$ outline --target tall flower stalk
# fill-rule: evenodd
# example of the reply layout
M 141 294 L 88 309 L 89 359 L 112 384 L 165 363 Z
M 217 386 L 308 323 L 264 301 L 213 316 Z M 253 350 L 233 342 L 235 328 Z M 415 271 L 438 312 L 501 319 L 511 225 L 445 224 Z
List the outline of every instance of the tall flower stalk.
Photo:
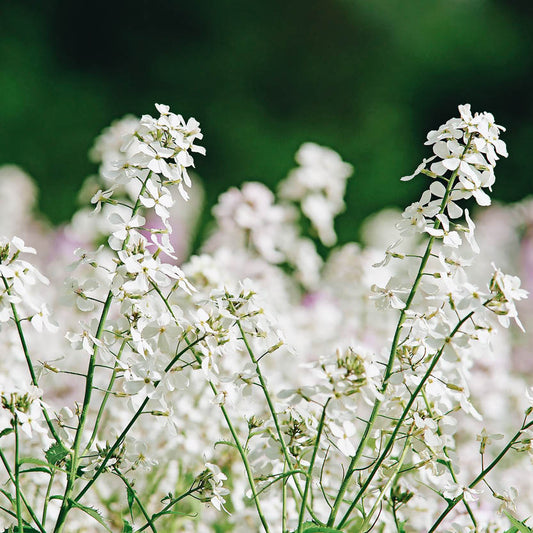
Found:
M 507 156 L 500 128 L 489 113 L 472 113 L 469 105 L 459 106 L 459 115 L 428 134 L 426 143 L 434 153 L 403 181 L 420 176 L 430 183 L 419 199 L 404 210 L 395 226 L 401 235 L 376 264 L 376 251 L 351 244 L 335 248 L 334 218 L 344 209 L 343 194 L 352 168 L 331 150 L 308 142 L 297 152 L 297 165 L 275 194 L 256 182 L 224 192 L 214 210 L 214 226 L 198 256 L 179 258 L 176 249 L 185 250 L 195 221 L 192 167 L 195 153 L 205 154 L 198 122 L 172 113 L 167 105 L 156 105 L 159 116 L 128 117 L 112 125 L 99 139 L 91 154 L 100 164 L 99 175 L 83 187 L 94 208 L 78 212 L 64 234 L 85 245 L 77 249 L 60 297 L 56 293 L 60 258 L 44 275 L 24 257 L 37 251 L 15 236 L 0 239 L 0 335 L 11 369 L 0 380 L 0 457 L 3 468 L 0 530 L 56 532 L 70 531 L 207 531 L 307 533 L 329 532 L 508 531 L 510 522 L 524 528 L 516 488 L 503 486 L 490 477 L 497 468 L 507 477 L 522 469 L 520 458 L 531 452 L 533 391 L 520 396 L 515 386 L 507 405 L 520 406 L 525 416 L 495 435 L 489 389 L 478 390 L 472 377 L 493 353 L 512 361 L 505 344 L 513 341 L 506 329 L 514 322 L 523 329 L 515 303 L 527 296 L 517 277 L 505 274 L 495 265 L 483 266 L 468 205 L 488 206 L 497 158 Z M 527 480 L 516 480 L 527 495 Z M 318 253 L 317 245 L 328 250 L 325 258 Z

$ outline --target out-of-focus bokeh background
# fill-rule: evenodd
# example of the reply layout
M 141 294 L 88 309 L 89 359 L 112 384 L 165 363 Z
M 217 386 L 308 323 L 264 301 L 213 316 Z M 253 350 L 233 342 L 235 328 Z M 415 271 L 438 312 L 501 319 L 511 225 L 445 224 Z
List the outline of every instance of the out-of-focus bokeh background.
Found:
M 154 112 L 153 102 L 169 103 L 173 111 L 199 119 L 206 138 L 207 158 L 197 158 L 197 170 L 205 182 L 210 205 L 228 186 L 258 179 L 273 187 L 293 166 L 294 153 L 303 141 L 313 141 L 335 148 L 356 170 L 348 185 L 347 210 L 339 219 L 338 228 L 341 242 L 355 238 L 362 218 L 383 207 L 411 203 L 424 185 L 423 181 L 399 182 L 400 176 L 411 173 L 428 151 L 423 145 L 426 133 L 457 113 L 457 104 L 471 102 L 473 110 L 493 112 L 498 122 L 509 128 L 505 137 L 511 157 L 498 165 L 495 197 L 505 201 L 516 201 L 533 192 L 530 157 L 533 138 L 533 3 L 529 0 L 343 0 L 197 1 L 148 0 L 72 2 L 51 0 L 45 2 L 1 0 L 0 9 L 0 163 L 20 164 L 40 184 L 40 207 L 56 224 L 67 219 L 75 208 L 75 197 L 83 179 L 96 170 L 86 156 L 95 136 L 115 118 Z

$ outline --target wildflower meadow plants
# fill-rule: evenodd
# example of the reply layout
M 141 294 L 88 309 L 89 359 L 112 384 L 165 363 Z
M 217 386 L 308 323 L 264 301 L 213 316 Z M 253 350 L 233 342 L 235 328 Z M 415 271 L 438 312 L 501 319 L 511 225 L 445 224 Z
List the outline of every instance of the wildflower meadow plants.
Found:
M 100 164 L 98 175 L 88 179 L 81 193 L 93 206 L 81 208 L 66 227 L 52 230 L 32 214 L 33 188 L 25 173 L 11 166 L 0 169 L 1 228 L 0 251 L 0 389 L 2 405 L 0 412 L 0 530 L 7 532 L 133 531 L 330 533 L 335 532 L 525 532 L 527 514 L 533 507 L 533 476 L 527 473 L 533 452 L 533 392 L 527 381 L 533 369 L 520 370 L 517 303 L 527 297 L 518 277 L 502 272 L 497 250 L 479 246 L 470 205 L 489 206 L 496 161 L 508 154 L 492 115 L 459 106 L 459 115 L 429 134 L 426 143 L 433 152 L 407 179 L 425 180 L 427 190 L 389 225 L 389 214 L 368 224 L 367 231 L 390 241 L 383 255 L 374 243 L 337 245 L 333 218 L 343 210 L 346 183 L 353 169 L 333 151 L 308 142 L 296 154 L 297 164 L 275 194 L 258 182 L 224 192 L 213 210 L 214 225 L 199 254 L 187 256 L 202 199 L 200 182 L 191 172 L 195 157 L 205 154 L 198 122 L 172 113 L 167 105 L 155 105 L 160 116 L 126 117 L 101 134 L 90 155 Z

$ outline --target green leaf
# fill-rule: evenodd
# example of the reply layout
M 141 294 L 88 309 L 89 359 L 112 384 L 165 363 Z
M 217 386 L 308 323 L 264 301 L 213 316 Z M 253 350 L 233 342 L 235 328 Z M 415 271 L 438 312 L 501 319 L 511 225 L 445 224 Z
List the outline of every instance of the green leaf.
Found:
M 337 529 L 333 527 L 319 526 L 315 526 L 313 527 L 309 527 L 306 529 L 304 529 L 305 533 L 344 533 L 339 529 Z
M 69 451 L 62 443 L 56 442 L 45 452 L 45 456 L 48 462 L 53 465 L 56 465 L 69 454 Z
M 503 512 L 507 516 L 511 523 L 513 527 L 514 528 L 521 533 L 533 533 L 533 529 L 529 528 L 524 522 L 521 522 L 514 517 L 509 513 L 506 511 Z
M 23 457 L 19 459 L 19 463 L 22 465 L 23 464 L 29 464 L 36 465 L 42 468 L 48 472 L 50 475 L 52 471 L 49 469 L 54 467 L 47 462 L 43 460 L 37 458 L 29 457 Z
M 305 522 L 303 525 L 303 531 L 306 533 L 344 533 L 338 529 L 325 526 L 320 526 L 312 522 Z
M 504 513 L 508 518 L 513 526 L 521 533 L 533 533 L 533 529 L 532 529 L 527 526 L 522 522 L 519 521 L 509 513 L 505 510 Z
M 134 492 L 129 486 L 126 486 L 127 490 L 127 500 L 131 518 L 132 518 L 133 521 L 133 506 L 135 493 Z
M 81 510 L 90 516 L 102 525 L 109 533 L 113 533 L 109 528 L 100 512 L 96 509 L 81 504 L 73 500 L 69 499 L 68 502 L 72 507 L 77 508 Z
M 237 447 L 235 444 L 235 443 L 225 440 L 220 440 L 214 443 L 215 448 L 218 445 L 223 445 L 237 449 Z
M 18 460 L 20 464 L 33 464 L 48 467 L 52 466 L 48 463 L 48 462 L 38 458 L 32 457 L 22 457 Z
M 15 498 L 7 491 L 3 489 L 0 488 L 0 493 L 4 495 L 12 504 L 15 502 Z
M 22 527 L 21 531 L 18 526 L 13 526 L 13 528 L 10 528 L 4 529 L 3 533 L 40 533 L 40 531 L 29 526 L 22 526 Z
M 47 467 L 41 467 L 37 466 L 32 468 L 22 469 L 21 468 L 20 473 L 33 473 L 37 472 L 46 473 L 50 475 L 51 473 L 49 468 Z
M 122 533 L 133 533 L 133 529 L 131 525 L 127 520 L 123 519 L 123 526 Z
M 398 533 L 406 533 L 405 527 L 406 521 L 403 521 L 398 523 Z
M 3 429 L 0 433 L 0 438 L 1 438 L 15 431 L 14 430 L 12 427 L 11 427 L 10 427 Z

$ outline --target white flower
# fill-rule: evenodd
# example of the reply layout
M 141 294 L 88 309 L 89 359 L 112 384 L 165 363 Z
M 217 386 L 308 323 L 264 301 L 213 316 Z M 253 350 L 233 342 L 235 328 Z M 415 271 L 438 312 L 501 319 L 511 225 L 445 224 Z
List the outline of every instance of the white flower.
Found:
M 42 304 L 39 309 L 32 317 L 30 321 L 33 327 L 39 332 L 41 332 L 45 329 L 51 332 L 56 332 L 59 328 L 56 322 L 50 319 L 50 310 L 46 304 Z
M 462 486 L 456 483 L 452 483 L 450 482 L 445 488 L 443 492 L 443 496 L 448 499 L 454 499 L 462 495 L 466 503 L 471 503 L 476 501 L 479 499 L 479 495 L 482 494 L 482 490 L 479 490 L 465 486 Z
M 148 180 L 146 184 L 146 191 L 145 195 L 141 196 L 140 200 L 143 205 L 148 208 L 153 208 L 158 216 L 165 222 L 170 216 L 168 210 L 174 203 L 171 195 L 169 191 L 166 187 L 157 187 L 152 180 Z
M 436 156 L 433 156 L 429 158 L 424 158 L 422 162 L 415 170 L 412 174 L 407 176 L 403 176 L 400 181 L 409 181 L 419 174 L 425 169 L 427 164 L 436 158 Z
M 44 435 L 48 432 L 46 428 L 42 423 L 44 419 L 41 405 L 39 400 L 34 400 L 26 411 L 17 411 L 17 415 L 21 429 L 29 438 L 32 438 L 34 431 Z
M 352 422 L 348 421 L 344 421 L 341 426 L 334 423 L 330 423 L 330 429 L 333 435 L 337 438 L 336 445 L 338 448 L 345 456 L 350 457 L 355 456 L 356 450 L 352 443 L 350 439 L 356 434 L 356 426 Z
M 405 303 L 396 295 L 409 292 L 404 289 L 397 288 L 397 279 L 391 278 L 384 289 L 375 284 L 371 285 L 371 290 L 374 294 L 369 297 L 370 299 L 375 300 L 376 306 L 379 309 L 386 309 L 390 308 L 397 309 L 402 309 L 405 307 Z
M 226 475 L 222 473 L 220 469 L 217 465 L 208 462 L 204 464 L 206 469 L 198 478 L 201 482 L 201 495 L 208 501 L 219 511 L 222 509 L 229 514 L 227 510 L 224 506 L 225 501 L 224 496 L 228 494 L 229 490 L 223 487 L 223 482 L 227 479 Z
M 152 395 L 156 389 L 156 383 L 162 379 L 162 375 L 155 358 L 139 361 L 128 367 L 124 374 L 124 378 L 123 391 L 130 395 L 138 395 L 143 398 Z
M 435 420 L 430 417 L 426 417 L 422 418 L 416 411 L 413 416 L 413 419 L 417 428 L 422 431 L 423 436 L 423 440 L 428 447 L 433 448 L 437 448 L 441 447 L 443 443 L 441 438 L 438 434 L 438 426 Z
M 462 199 L 464 195 L 460 192 L 454 189 L 450 193 L 448 197 L 446 207 L 449 217 L 453 219 L 458 218 L 462 215 L 463 211 L 461 207 L 455 201 Z M 441 181 L 437 181 L 432 182 L 429 189 L 433 196 L 435 196 L 438 198 L 443 199 L 446 193 L 446 188 Z
M 91 199 L 91 203 L 96 205 L 93 213 L 95 214 L 100 212 L 102 207 L 102 203 L 107 203 L 115 191 L 115 186 L 105 191 L 98 190 Z
M 431 219 L 439 212 L 440 207 L 438 201 L 429 201 L 429 192 L 426 191 L 428 194 L 424 194 L 419 202 L 415 202 L 406 208 L 402 214 L 402 220 L 395 225 L 402 235 L 413 233 L 420 233 L 426 230 L 429 223 L 428 218 Z
M 446 215 L 440 214 L 435 217 L 441 222 L 441 227 L 437 229 L 429 226 L 425 228 L 425 231 L 431 235 L 438 238 L 442 238 L 444 245 L 449 247 L 456 248 L 461 245 L 462 241 L 458 233 L 454 230 L 450 231 L 449 219 Z
M 387 265 L 392 257 L 403 259 L 405 258 L 405 255 L 393 251 L 404 239 L 399 239 L 388 246 L 385 252 L 385 256 L 383 260 L 377 263 L 374 263 L 372 266 L 376 268 L 382 267 Z

